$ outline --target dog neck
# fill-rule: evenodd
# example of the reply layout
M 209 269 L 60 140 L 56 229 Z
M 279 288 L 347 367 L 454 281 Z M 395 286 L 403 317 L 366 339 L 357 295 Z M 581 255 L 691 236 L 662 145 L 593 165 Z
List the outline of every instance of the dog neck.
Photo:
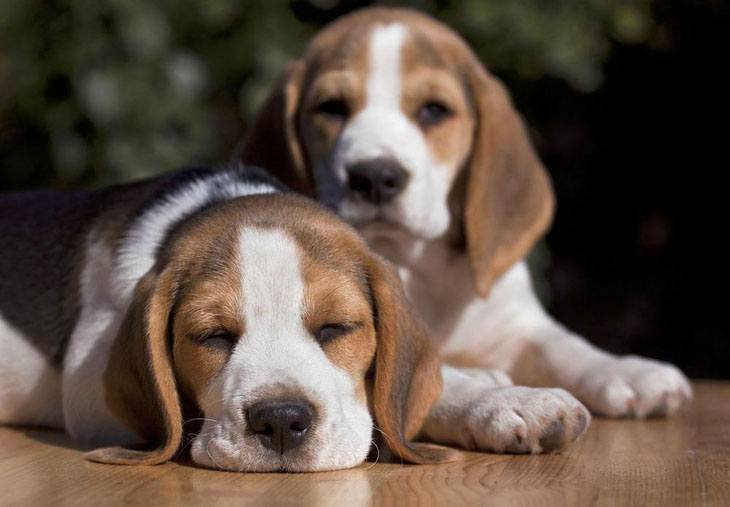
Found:
M 395 227 L 391 224 L 371 223 L 358 228 L 371 248 L 395 265 L 410 300 L 429 327 L 438 343 L 443 343 L 452 333 L 459 320 L 462 313 L 469 303 L 478 297 L 474 291 L 471 271 L 465 250 L 459 247 L 452 234 L 447 234 L 434 240 L 428 240 L 414 236 L 404 229 Z

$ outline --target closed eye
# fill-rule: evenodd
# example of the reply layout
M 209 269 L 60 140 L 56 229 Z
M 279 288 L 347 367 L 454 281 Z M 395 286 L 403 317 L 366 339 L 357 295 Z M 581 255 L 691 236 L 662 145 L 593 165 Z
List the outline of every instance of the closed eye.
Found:
M 234 333 L 224 329 L 213 329 L 197 337 L 197 341 L 203 345 L 220 349 L 232 349 L 238 339 Z
M 315 333 L 316 340 L 322 345 L 324 345 L 340 337 L 345 336 L 362 325 L 359 323 L 329 323 L 320 327 Z

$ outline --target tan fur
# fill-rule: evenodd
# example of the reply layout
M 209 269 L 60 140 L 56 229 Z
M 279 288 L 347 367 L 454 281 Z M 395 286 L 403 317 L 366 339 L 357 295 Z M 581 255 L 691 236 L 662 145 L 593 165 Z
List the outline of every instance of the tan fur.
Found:
M 300 99 L 301 83 L 303 79 L 304 66 L 298 60 L 289 63 L 274 87 L 274 91 L 263 106 L 255 120 L 256 128 L 251 130 L 244 147 L 242 158 L 247 160 L 247 164 L 265 168 L 293 189 L 306 192 L 311 190 L 308 184 L 310 176 L 307 171 L 298 134 L 295 130 L 295 119 L 297 105 Z M 274 152 L 272 146 L 277 146 Z
M 199 344 L 199 338 L 212 330 L 223 330 L 234 336 L 242 336 L 245 331 L 245 323 L 241 317 L 240 278 L 240 270 L 233 254 L 234 250 L 231 244 L 231 260 L 219 260 L 221 267 L 220 271 L 205 274 L 201 269 L 187 275 L 192 281 L 178 300 L 178 310 L 175 317 L 174 336 L 184 338 L 174 340 L 173 351 L 175 367 L 181 388 L 188 399 L 196 403 L 206 387 L 223 368 L 229 358 L 230 350 L 223 348 Z
M 514 263 L 524 257 L 549 226 L 553 215 L 554 199 L 548 175 L 530 144 L 524 125 L 518 117 L 502 84 L 487 73 L 475 59 L 471 66 L 470 82 L 474 95 L 479 118 L 475 142 L 469 166 L 464 217 L 467 246 L 475 278 L 477 292 L 486 298 L 494 281 Z
M 493 283 L 510 265 L 525 256 L 550 225 L 553 213 L 554 200 L 548 175 L 532 148 L 523 124 L 502 84 L 487 72 L 463 40 L 446 26 L 420 13 L 406 9 L 372 8 L 355 12 L 338 20 L 314 37 L 302 58 L 292 62 L 253 126 L 242 155 L 243 161 L 262 164 L 295 188 L 314 194 L 312 164 L 328 160 L 345 122 L 312 112 L 324 97 L 346 97 L 350 105 L 350 118 L 363 106 L 364 84 L 367 78 L 367 37 L 375 26 L 398 22 L 409 28 L 402 53 L 403 83 L 401 108 L 414 122 L 417 110 L 426 100 L 438 99 L 452 110 L 453 115 L 441 123 L 424 129 L 424 135 L 434 156 L 446 165 L 457 168 L 467 181 L 466 192 L 456 188 L 457 174 L 449 174 L 447 180 L 453 189 L 458 224 L 463 223 L 463 230 L 450 235 L 465 237 L 474 275 L 475 290 L 483 297 L 487 296 Z M 271 122 L 278 124 L 287 139 L 272 134 Z M 273 104 L 283 96 L 287 97 L 276 109 Z M 280 157 L 290 146 L 288 160 Z
M 383 260 L 374 257 L 369 260 L 369 275 L 376 306 L 378 345 L 373 392 L 373 406 L 377 421 L 388 446 L 399 457 L 415 463 L 438 463 L 454 460 L 459 455 L 457 451 L 437 446 L 410 442 L 419 432 L 428 413 L 442 391 L 441 364 L 434 346 L 430 341 L 424 327 L 411 310 L 397 275 Z
M 357 365 L 360 375 L 364 374 L 362 358 L 368 356 L 372 358 L 372 331 L 374 328 L 376 345 L 374 381 L 363 389 L 370 396 L 369 405 L 389 448 L 402 459 L 416 463 L 432 463 L 449 461 L 457 458 L 456 451 L 433 445 L 411 443 L 418 433 L 429 410 L 441 393 L 440 360 L 422 323 L 415 317 L 406 297 L 400 280 L 386 261 L 370 251 L 354 230 L 344 227 L 333 215 L 315 217 L 299 211 L 300 220 L 311 225 L 307 228 L 288 227 L 309 256 L 311 264 L 305 263 L 305 279 L 313 281 L 317 278 L 321 283 L 308 286 L 309 308 L 318 308 L 313 302 L 321 290 L 319 307 L 323 309 L 330 304 L 328 311 L 339 310 L 329 315 L 340 315 L 353 320 L 363 315 L 365 326 L 355 333 L 324 347 L 325 351 L 335 363 L 350 369 Z M 374 307 L 364 305 L 364 294 L 369 294 Z M 342 293 L 349 284 L 349 296 Z M 309 324 L 320 320 L 310 317 Z
M 105 374 L 106 398 L 110 410 L 149 444 L 153 447 L 147 450 L 135 450 L 118 447 L 99 449 L 86 455 L 92 461 L 115 464 L 158 464 L 169 460 L 177 453 L 182 437 L 182 414 L 174 375 L 167 348 L 167 328 L 176 282 L 170 271 L 159 274 L 151 271 L 138 283 L 132 303 L 112 349 L 108 368 Z
M 402 89 L 401 110 L 416 122 L 418 110 L 425 102 L 435 100 L 448 107 L 452 114 L 442 122 L 426 128 L 422 131 L 431 150 L 437 160 L 444 165 L 457 170 L 463 166 L 470 152 L 474 138 L 474 131 L 477 115 L 473 108 L 461 75 L 463 56 L 463 48 L 456 44 L 450 31 L 445 31 L 442 26 L 416 19 L 411 22 L 418 26 L 418 31 L 408 31 L 401 55 L 402 77 Z M 457 174 L 450 174 L 448 180 L 451 184 Z
M 333 269 L 308 258 L 305 262 L 303 269 L 306 289 L 305 298 L 305 326 L 313 335 L 323 326 L 328 324 L 349 323 L 356 327 L 349 333 L 341 338 L 337 338 L 323 345 L 324 351 L 332 363 L 349 373 L 356 383 L 358 394 L 362 400 L 366 400 L 365 383 L 365 376 L 375 354 L 376 346 L 375 330 L 372 325 L 371 310 L 367 296 L 353 279 L 351 274 Z

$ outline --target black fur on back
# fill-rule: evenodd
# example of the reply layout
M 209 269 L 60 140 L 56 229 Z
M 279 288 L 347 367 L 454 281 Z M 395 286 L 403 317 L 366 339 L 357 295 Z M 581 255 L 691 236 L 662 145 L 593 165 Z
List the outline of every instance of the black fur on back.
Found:
M 169 173 L 153 179 L 96 190 L 57 191 L 43 190 L 20 192 L 0 195 L 0 316 L 30 340 L 33 345 L 57 365 L 62 364 L 69 339 L 78 319 L 80 311 L 80 272 L 85 252 L 87 234 L 98 220 L 109 214 L 124 213 L 122 229 L 127 228 L 149 209 L 189 184 L 221 171 L 232 172 L 240 182 L 267 184 L 282 192 L 286 190 L 280 183 L 260 168 L 244 166 L 217 168 L 195 168 Z M 222 193 L 214 188 L 209 201 L 200 208 L 180 218 L 164 235 L 169 236 L 185 220 L 222 199 Z

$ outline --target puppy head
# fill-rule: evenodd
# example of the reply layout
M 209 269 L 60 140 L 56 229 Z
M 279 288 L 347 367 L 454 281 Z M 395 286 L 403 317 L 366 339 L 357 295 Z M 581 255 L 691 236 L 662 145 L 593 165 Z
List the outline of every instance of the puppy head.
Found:
M 293 196 L 276 195 L 241 199 L 219 205 L 184 224 L 164 246 L 157 265 L 138 283 L 130 308 L 112 350 L 106 376 L 106 398 L 112 412 L 139 435 L 145 445 L 142 449 L 120 448 L 100 449 L 89 454 L 91 460 L 124 464 L 156 464 L 173 458 L 183 444 L 183 420 L 190 417 L 204 421 L 190 445 L 193 462 L 207 467 L 243 471 L 313 471 L 353 467 L 364 460 L 370 448 L 374 421 L 383 432 L 394 454 L 415 463 L 444 461 L 451 451 L 410 443 L 440 391 L 439 362 L 422 328 L 408 311 L 399 282 L 383 261 L 371 254 L 353 230 L 314 204 Z
M 254 126 L 243 153 L 244 160 L 269 167 L 291 185 L 310 191 L 369 236 L 385 229 L 394 229 L 418 238 L 433 239 L 442 236 L 451 226 L 462 229 L 474 270 L 476 291 L 485 296 L 494 279 L 525 254 L 550 223 L 554 203 L 549 179 L 502 84 L 487 72 L 461 38 L 445 26 L 424 15 L 404 9 L 364 9 L 337 21 L 314 38 L 303 58 L 291 63 Z M 457 182 L 465 181 L 465 192 Z

